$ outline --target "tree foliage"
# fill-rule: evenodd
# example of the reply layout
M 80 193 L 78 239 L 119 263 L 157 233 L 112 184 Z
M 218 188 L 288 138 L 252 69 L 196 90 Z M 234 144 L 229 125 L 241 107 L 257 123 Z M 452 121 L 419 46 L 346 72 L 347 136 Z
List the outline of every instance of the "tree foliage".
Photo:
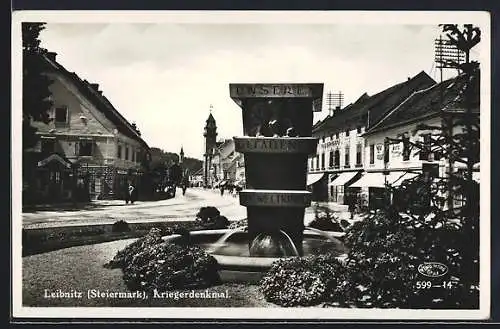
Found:
M 22 23 L 23 65 L 23 148 L 27 148 L 33 146 L 36 141 L 35 136 L 35 130 L 30 124 L 31 120 L 41 121 L 47 123 L 50 121 L 48 111 L 52 105 L 50 99 L 51 93 L 49 89 L 51 81 L 44 73 L 44 63 L 40 55 L 48 51 L 41 47 L 39 37 L 40 33 L 45 27 L 45 23 Z

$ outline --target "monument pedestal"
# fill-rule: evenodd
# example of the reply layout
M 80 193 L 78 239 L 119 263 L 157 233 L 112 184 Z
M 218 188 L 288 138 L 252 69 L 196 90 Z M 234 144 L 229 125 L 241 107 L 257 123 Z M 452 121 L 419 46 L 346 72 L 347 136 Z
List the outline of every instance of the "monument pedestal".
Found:
M 243 110 L 244 137 L 235 137 L 235 150 L 244 154 L 245 160 L 246 189 L 240 192 L 240 204 L 247 207 L 248 229 L 250 240 L 250 256 L 285 256 L 289 254 L 288 248 L 292 248 L 295 254 L 302 255 L 304 210 L 311 204 L 311 194 L 306 189 L 307 165 L 308 154 L 315 153 L 318 140 L 311 137 L 313 110 L 321 110 L 313 105 L 321 103 L 323 84 L 230 84 L 230 96 Z

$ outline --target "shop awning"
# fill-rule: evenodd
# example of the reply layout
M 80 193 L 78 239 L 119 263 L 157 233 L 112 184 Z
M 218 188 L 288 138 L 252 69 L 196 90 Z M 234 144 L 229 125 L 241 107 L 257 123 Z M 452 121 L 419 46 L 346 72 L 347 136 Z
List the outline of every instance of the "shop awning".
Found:
M 328 184 L 330 186 L 342 186 L 344 185 L 354 177 L 359 172 L 343 172 L 345 173 L 340 173 L 337 177 Z
M 324 173 L 314 173 L 312 174 L 308 174 L 307 177 L 307 186 L 309 186 L 315 183 L 321 179 L 324 175 Z
M 379 172 L 375 173 L 367 173 L 363 176 L 357 181 L 350 185 L 350 187 L 385 187 L 385 182 L 393 186 L 400 186 L 401 182 L 407 179 L 414 177 L 419 174 L 412 173 L 400 172 L 392 172 L 387 175 L 383 175 L 385 174 Z

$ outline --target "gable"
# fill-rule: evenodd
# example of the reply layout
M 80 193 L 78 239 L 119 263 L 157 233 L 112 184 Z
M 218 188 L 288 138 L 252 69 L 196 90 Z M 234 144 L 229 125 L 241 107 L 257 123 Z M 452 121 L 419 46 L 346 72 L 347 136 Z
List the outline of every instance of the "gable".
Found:
M 56 71 L 47 75 L 54 81 L 49 87 L 52 94 L 52 98 L 53 106 L 48 115 L 54 120 L 46 124 L 39 122 L 33 122 L 33 125 L 41 132 L 47 133 L 53 129 L 58 133 L 68 133 L 81 135 L 96 134 L 108 135 L 112 133 L 116 126 L 110 121 L 85 97 L 81 94 L 73 83 Z M 60 122 L 56 121 L 56 111 L 62 111 L 65 107 L 67 115 L 66 122 Z
M 51 154 L 51 155 L 44 159 L 38 162 L 37 165 L 38 167 L 42 167 L 47 165 L 52 162 L 56 162 L 64 166 L 69 169 L 70 167 L 71 169 L 72 164 L 70 161 L 65 158 L 64 158 L 58 154 Z

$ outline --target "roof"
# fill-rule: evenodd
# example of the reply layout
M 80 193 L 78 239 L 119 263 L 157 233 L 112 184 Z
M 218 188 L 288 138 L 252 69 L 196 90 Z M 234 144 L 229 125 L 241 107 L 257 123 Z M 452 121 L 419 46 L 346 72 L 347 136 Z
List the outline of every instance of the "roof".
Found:
M 47 67 L 56 70 L 71 81 L 78 88 L 79 92 L 91 101 L 95 107 L 107 117 L 110 121 L 114 123 L 119 131 L 125 135 L 139 142 L 149 151 L 149 146 L 141 137 L 139 133 L 114 107 L 109 100 L 92 86 L 88 81 L 80 79 L 80 78 L 76 73 L 67 71 L 62 65 L 46 54 L 42 54 L 42 57 L 48 65 Z
M 215 120 L 212 114 L 213 113 L 210 113 L 208 118 L 207 118 L 206 122 L 215 122 Z
M 341 110 L 336 111 L 333 115 L 324 120 L 313 129 L 313 133 L 317 133 L 326 130 L 330 131 L 335 130 L 342 130 L 346 128 L 346 125 L 353 124 L 369 127 L 377 123 L 385 114 L 389 112 L 398 105 L 415 91 L 430 87 L 436 83 L 432 78 L 423 71 L 422 71 L 412 78 L 388 88 L 370 97 L 365 93 L 354 102 L 345 107 Z
M 423 118 L 431 117 L 439 114 L 441 110 L 446 109 L 450 110 L 465 109 L 464 98 L 462 92 L 466 85 L 466 78 L 463 74 L 454 78 L 449 79 L 425 89 L 415 92 L 365 133 L 366 135 L 380 131 L 386 130 L 392 127 L 422 119 Z M 471 77 L 473 92 L 474 96 L 471 103 L 473 109 L 479 110 L 479 71 Z

